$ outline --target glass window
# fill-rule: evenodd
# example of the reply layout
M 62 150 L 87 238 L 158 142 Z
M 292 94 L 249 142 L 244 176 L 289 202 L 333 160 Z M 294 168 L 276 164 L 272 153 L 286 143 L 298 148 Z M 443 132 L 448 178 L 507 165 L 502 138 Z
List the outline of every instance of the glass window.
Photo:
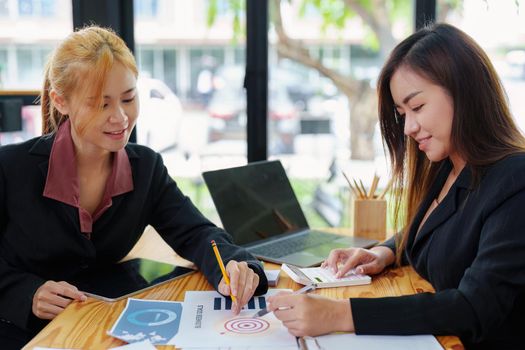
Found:
M 178 92 L 177 81 L 177 57 L 175 49 L 164 49 L 163 52 L 163 75 L 165 83 L 175 92 Z
M 0 0 L 0 33 L 2 33 L 2 43 L 0 47 L 0 90 L 31 90 L 36 94 L 43 84 L 43 71 L 48 55 L 54 47 L 72 31 L 72 0 Z M 36 136 L 40 135 L 40 106 L 24 106 L 22 113 L 22 131 L 16 132 L 0 132 L 0 144 L 23 141 Z
M 158 12 L 158 0 L 134 0 L 134 9 L 135 17 L 142 19 L 153 19 L 157 16 Z
M 55 15 L 55 0 L 19 0 L 18 5 L 19 15 L 22 17 L 51 17 Z
M 41 0 L 40 5 L 41 3 L 41 15 L 44 17 L 51 17 L 55 16 L 56 13 L 55 8 L 55 0 Z
M 141 73 L 139 80 L 141 110 L 137 125 L 138 142 L 149 146 L 162 154 L 168 170 L 175 178 L 183 190 L 208 217 L 219 223 L 213 204 L 201 179 L 201 172 L 210 169 L 246 164 L 246 131 L 245 93 L 241 87 L 244 76 L 245 58 L 244 39 L 235 40 L 228 0 L 218 2 L 216 21 L 212 24 L 208 23 L 211 0 L 158 0 L 151 11 L 151 2 L 135 0 L 135 20 L 136 54 Z M 164 98 L 157 96 L 161 84 L 166 90 L 162 90 Z M 153 17 L 148 19 L 147 12 Z M 241 5 L 244 12 L 244 0 Z M 243 13 L 241 21 L 245 18 Z
M 377 117 L 377 100 L 375 85 L 378 74 L 386 56 L 397 42 L 412 32 L 414 22 L 412 1 L 377 2 L 376 8 L 354 9 L 351 2 L 337 1 L 332 2 L 292 0 L 280 2 L 280 6 L 274 10 L 282 14 L 271 19 L 269 32 L 270 48 L 269 61 L 270 71 L 269 118 L 268 122 L 269 138 L 269 153 L 272 158 L 279 158 L 284 163 L 311 226 L 351 226 L 349 192 L 341 171 L 369 186 L 375 172 L 381 176 L 380 187 L 385 186 L 388 180 L 387 161 L 383 152 Z M 361 18 L 359 10 L 365 11 L 368 15 Z M 373 31 L 381 28 L 381 36 Z M 284 23 L 275 21 L 280 17 Z M 300 45 L 295 48 L 290 42 Z
M 139 67 L 141 74 L 145 72 L 150 76 L 153 76 L 154 72 L 154 62 L 153 53 L 154 55 L 153 49 L 137 45 L 137 52 L 136 54 Z
M 33 67 L 33 51 L 29 48 L 19 48 L 17 51 L 17 57 L 18 77 L 23 81 L 30 81 L 34 79 L 35 71 Z M 35 73 L 38 74 L 38 72 Z
M 0 48 L 0 90 L 2 89 L 5 81 L 6 81 L 7 77 L 7 49 Z
M 16 53 L 17 63 L 16 65 L 18 69 L 17 74 L 19 81 L 15 87 L 18 89 L 31 89 L 34 87 L 39 87 L 42 83 L 42 73 L 44 69 L 45 63 L 52 49 L 51 47 L 33 47 L 24 45 L 17 47 Z
M 35 11 L 34 6 L 35 5 L 33 0 L 19 0 L 18 5 L 19 12 L 20 16 L 29 16 L 33 15 L 34 11 Z
M 9 0 L 0 0 L 0 18 L 4 17 L 8 17 L 9 15 Z
M 525 0 L 507 1 L 485 0 L 464 0 L 462 7 L 456 10 L 452 10 L 438 2 L 437 12 L 439 18 L 460 28 L 473 37 L 483 48 L 488 54 L 502 81 L 509 99 L 511 111 L 521 129 L 525 130 L 525 82 Z

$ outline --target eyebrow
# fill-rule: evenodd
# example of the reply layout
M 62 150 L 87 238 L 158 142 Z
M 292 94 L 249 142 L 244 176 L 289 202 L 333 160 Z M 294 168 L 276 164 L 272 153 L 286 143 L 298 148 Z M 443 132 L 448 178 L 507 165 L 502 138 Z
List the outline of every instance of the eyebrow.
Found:
M 403 100 L 403 104 L 407 104 L 411 99 L 422 92 L 423 91 L 415 91 L 406 96 Z M 396 104 L 395 105 L 396 107 L 400 107 Z
M 134 89 L 135 91 L 135 87 L 133 87 L 127 90 L 120 94 L 123 95 L 124 95 L 133 91 Z M 109 98 L 112 96 L 106 95 L 105 94 L 104 98 Z

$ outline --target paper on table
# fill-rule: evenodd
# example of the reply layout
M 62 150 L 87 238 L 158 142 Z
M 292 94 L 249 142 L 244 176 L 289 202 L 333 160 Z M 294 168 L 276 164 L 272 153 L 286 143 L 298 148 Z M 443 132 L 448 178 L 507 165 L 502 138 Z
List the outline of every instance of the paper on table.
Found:
M 266 276 L 268 281 L 268 285 L 273 287 L 277 285 L 279 278 L 280 270 L 264 270 Z
M 178 302 L 151 300 L 146 300 L 129 298 L 126 306 L 108 334 L 129 343 L 143 341 L 147 339 L 153 344 L 163 345 L 178 332 L 182 311 L 182 304 Z
M 316 338 L 306 337 L 305 339 L 307 350 L 315 350 L 349 349 L 356 349 L 379 350 L 389 349 L 390 350 L 404 350 L 408 349 L 415 350 L 443 350 L 442 346 L 439 344 L 434 336 L 430 335 L 398 336 L 382 336 L 356 335 L 353 333 L 341 333 L 315 337 Z
M 178 334 L 167 343 L 182 348 L 218 348 L 222 347 L 259 349 L 263 348 L 296 347 L 296 340 L 272 313 L 260 318 L 252 318 L 254 312 L 266 307 L 265 297 L 253 297 L 237 317 L 231 313 L 231 300 L 216 292 L 208 291 L 186 291 L 184 305 Z M 272 289 L 267 296 L 283 290 Z
M 113 348 L 110 349 L 112 350 L 156 350 L 156 347 L 152 345 L 150 341 L 149 340 L 145 340 L 143 341 L 134 343 L 121 346 Z

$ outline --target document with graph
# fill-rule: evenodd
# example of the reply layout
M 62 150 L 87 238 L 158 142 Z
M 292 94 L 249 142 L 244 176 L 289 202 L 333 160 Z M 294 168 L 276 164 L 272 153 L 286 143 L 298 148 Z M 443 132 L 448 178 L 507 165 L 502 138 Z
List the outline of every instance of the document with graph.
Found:
M 178 334 L 170 340 L 168 344 L 183 348 L 212 347 L 231 347 L 280 348 L 284 347 L 297 348 L 296 340 L 275 316 L 271 313 L 259 318 L 253 318 L 254 314 L 259 310 L 266 307 L 266 300 L 264 296 L 253 297 L 238 315 L 234 316 L 231 311 L 232 303 L 230 298 L 226 298 L 214 291 L 186 291 L 184 305 Z M 276 289 L 268 291 L 267 297 L 285 289 Z

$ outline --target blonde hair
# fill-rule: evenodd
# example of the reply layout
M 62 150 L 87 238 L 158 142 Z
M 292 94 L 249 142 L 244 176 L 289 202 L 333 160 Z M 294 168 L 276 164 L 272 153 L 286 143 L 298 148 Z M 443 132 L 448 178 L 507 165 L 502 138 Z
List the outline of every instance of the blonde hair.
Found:
M 134 57 L 123 40 L 110 29 L 93 26 L 89 26 L 72 33 L 54 50 L 46 65 L 44 82 L 41 94 L 42 118 L 42 133 L 46 134 L 56 131 L 61 124 L 67 119 L 68 115 L 62 115 L 54 105 L 50 98 L 51 88 L 68 101 L 74 93 L 84 97 L 90 96 L 95 98 L 93 117 L 86 124 L 82 126 L 80 132 L 100 113 L 103 100 L 103 90 L 107 74 L 116 61 L 128 69 L 137 77 L 138 71 Z

